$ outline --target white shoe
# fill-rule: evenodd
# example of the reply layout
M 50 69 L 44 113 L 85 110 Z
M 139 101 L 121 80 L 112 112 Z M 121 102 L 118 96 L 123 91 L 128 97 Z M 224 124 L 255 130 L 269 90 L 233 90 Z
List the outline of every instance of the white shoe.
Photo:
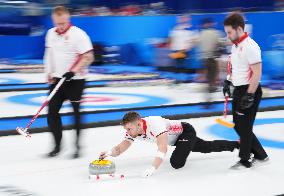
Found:
M 254 158 L 252 160 L 252 167 L 256 168 L 262 166 L 264 166 L 270 164 L 270 160 L 269 157 L 266 157 L 266 158 L 262 160 Z

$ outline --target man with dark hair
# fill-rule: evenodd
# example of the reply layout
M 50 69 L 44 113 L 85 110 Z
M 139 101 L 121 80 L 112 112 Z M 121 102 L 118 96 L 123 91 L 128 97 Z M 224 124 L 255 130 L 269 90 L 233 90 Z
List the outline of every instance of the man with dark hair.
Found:
M 231 14 L 227 17 L 226 18 L 224 21 L 224 26 L 231 26 L 233 29 L 238 30 L 236 29 L 240 28 L 244 30 L 245 24 L 243 16 L 238 13 L 233 13 Z
M 174 120 L 170 120 L 157 116 L 151 116 L 143 118 L 136 112 L 128 112 L 123 116 L 122 124 L 126 132 L 124 140 L 119 144 L 110 150 L 102 152 L 99 158 L 103 159 L 110 155 L 114 157 L 118 156 L 128 149 L 134 140 L 137 139 L 156 142 L 158 150 L 151 167 L 142 174 L 143 177 L 149 177 L 158 169 L 166 155 L 168 145 L 175 146 L 176 147 L 171 156 L 170 161 L 172 167 L 176 169 L 182 168 L 185 164 L 188 156 L 191 151 L 196 152 L 206 153 L 228 151 L 232 151 L 237 148 L 239 148 L 239 143 L 236 141 L 216 140 L 212 141 L 205 141 L 196 136 L 195 129 L 188 123 Z
M 224 22 L 224 27 L 228 38 L 232 41 L 233 45 L 231 51 L 229 71 L 227 80 L 224 81 L 223 90 L 224 96 L 229 96 L 233 98 L 232 106 L 233 120 L 235 124 L 235 129 L 240 137 L 240 150 L 239 154 L 240 160 L 230 168 L 237 170 L 268 163 L 269 159 L 268 156 L 253 132 L 253 125 L 262 95 L 262 89 L 260 83 L 262 66 L 261 53 L 260 47 L 258 45 L 244 30 L 245 23 L 241 14 L 233 13 L 226 18 Z M 233 94 L 230 91 L 230 85 L 235 87 Z M 254 156 L 252 160 L 250 158 L 251 152 Z
M 80 149 L 79 139 L 81 127 L 80 110 L 80 102 L 83 92 L 85 84 L 85 77 L 87 72 L 87 68 L 93 61 L 92 44 L 87 34 L 82 30 L 72 25 L 70 21 L 70 14 L 67 8 L 60 6 L 53 8 L 52 15 L 52 19 L 55 27 L 48 30 L 46 37 L 46 46 L 44 59 L 46 75 L 47 75 L 47 80 L 50 85 L 50 93 L 61 79 L 65 76 L 66 80 L 51 100 L 49 104 L 47 120 L 48 122 L 48 126 L 54 137 L 55 143 L 53 150 L 47 156 L 52 157 L 57 156 L 61 149 L 62 129 L 62 123 L 59 111 L 63 103 L 66 99 L 70 100 L 74 111 L 74 123 L 76 131 L 75 152 L 72 158 L 78 158 Z

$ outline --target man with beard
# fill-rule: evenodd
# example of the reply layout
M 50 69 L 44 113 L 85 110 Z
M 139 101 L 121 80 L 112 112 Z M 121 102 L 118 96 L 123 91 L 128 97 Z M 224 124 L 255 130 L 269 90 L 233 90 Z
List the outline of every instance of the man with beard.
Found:
M 236 170 L 249 168 L 253 166 L 260 165 L 268 163 L 269 159 L 268 156 L 257 138 L 253 132 L 253 125 L 262 95 L 262 89 L 260 83 L 262 68 L 261 50 L 257 43 L 252 39 L 249 36 L 244 30 L 245 23 L 243 17 L 238 13 L 233 13 L 224 20 L 224 28 L 228 38 L 233 42 L 231 51 L 230 62 L 228 68 L 228 78 L 224 82 L 223 90 L 224 96 L 229 96 L 233 98 L 232 106 L 233 120 L 235 124 L 235 129 L 240 137 L 240 149 L 239 154 L 240 160 L 230 168 Z M 230 93 L 230 85 L 235 87 L 234 92 Z M 251 152 L 254 156 L 252 161 L 250 156 Z

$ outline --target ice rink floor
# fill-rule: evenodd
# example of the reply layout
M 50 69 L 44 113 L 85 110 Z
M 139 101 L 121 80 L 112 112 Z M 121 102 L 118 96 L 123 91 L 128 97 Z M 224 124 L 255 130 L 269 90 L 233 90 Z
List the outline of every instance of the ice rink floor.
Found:
M 18 195 L 43 196 L 98 196 L 121 195 L 125 196 L 164 195 L 236 195 L 247 195 L 264 196 L 284 194 L 283 180 L 284 176 L 284 124 L 281 120 L 284 116 L 284 111 L 258 113 L 257 119 L 267 123 L 258 123 L 254 129 L 257 136 L 261 138 L 271 160 L 269 165 L 244 171 L 233 172 L 227 169 L 238 160 L 237 151 L 211 154 L 191 153 L 184 168 L 177 170 L 172 169 L 169 162 L 169 158 L 173 148 L 169 150 L 166 160 L 158 171 L 152 177 L 145 179 L 140 177 L 141 173 L 150 166 L 156 151 L 156 144 L 135 141 L 128 151 L 119 157 L 112 159 L 116 163 L 117 173 L 123 173 L 126 177 L 122 180 L 93 181 L 88 179 L 88 166 L 90 162 L 98 158 L 100 152 L 111 148 L 123 138 L 124 132 L 121 126 L 87 129 L 82 133 L 83 154 L 82 158 L 75 160 L 69 158 L 73 151 L 74 131 L 65 131 L 63 139 L 64 145 L 62 153 L 59 157 L 48 159 L 43 156 L 51 149 L 51 135 L 47 133 L 33 134 L 30 140 L 20 136 L 0 137 L 1 156 L 0 163 L 0 196 Z M 185 120 L 194 126 L 199 137 L 210 140 L 228 138 L 228 135 L 214 131 L 216 117 Z M 235 132 L 228 128 L 227 132 Z

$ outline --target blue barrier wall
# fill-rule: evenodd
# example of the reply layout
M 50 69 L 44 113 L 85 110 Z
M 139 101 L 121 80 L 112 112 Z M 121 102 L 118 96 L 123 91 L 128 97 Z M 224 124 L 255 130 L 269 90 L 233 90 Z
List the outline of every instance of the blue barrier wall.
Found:
M 0 36 L 0 58 L 4 58 L 23 59 L 39 59 L 43 57 L 44 47 L 44 37 L 42 36 Z
M 113 16 L 109 17 L 73 17 L 72 22 L 77 26 L 85 30 L 90 36 L 93 41 L 102 42 L 108 45 L 117 44 L 140 43 L 144 42 L 148 38 L 166 38 L 170 30 L 175 24 L 176 16 L 135 16 L 131 17 Z M 23 36 L 0 36 L 0 58 L 41 58 L 43 54 L 44 44 L 44 37 L 42 36 L 33 37 Z M 246 17 L 249 23 L 253 24 L 253 37 L 259 44 L 263 51 L 269 49 L 268 37 L 274 34 L 279 34 L 284 32 L 284 26 L 278 22 L 284 20 L 284 12 L 263 12 L 261 13 L 247 13 Z M 200 20 L 205 17 L 211 16 L 216 20 L 218 29 L 223 30 L 222 22 L 226 14 L 194 14 L 192 17 L 193 28 L 198 29 Z M 48 16 L 44 22 L 47 28 L 53 26 Z
M 129 17 L 121 16 L 97 17 L 90 17 L 83 16 L 79 17 L 72 17 L 72 23 L 77 26 L 85 30 L 94 42 L 103 42 L 109 45 L 116 44 L 136 43 L 143 42 L 145 38 L 160 37 L 165 37 L 168 35 L 168 31 L 175 25 L 176 21 L 176 16 L 133 16 Z M 46 24 L 47 27 L 52 27 L 51 22 L 49 19 Z

